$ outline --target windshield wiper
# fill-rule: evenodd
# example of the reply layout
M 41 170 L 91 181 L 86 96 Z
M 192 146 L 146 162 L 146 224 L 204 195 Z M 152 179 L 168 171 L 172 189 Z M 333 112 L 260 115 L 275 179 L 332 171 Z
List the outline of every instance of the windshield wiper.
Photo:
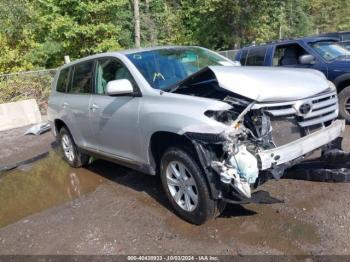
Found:
M 167 89 L 169 90 L 167 91 L 171 93 L 177 91 L 180 87 L 180 85 L 174 85 L 176 86 L 173 85 L 169 87 L 171 88 Z

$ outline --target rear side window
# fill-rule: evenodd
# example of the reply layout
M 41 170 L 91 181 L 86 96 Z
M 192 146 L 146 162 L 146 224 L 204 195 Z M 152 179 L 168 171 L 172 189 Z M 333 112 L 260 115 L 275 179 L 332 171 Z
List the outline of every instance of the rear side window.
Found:
M 90 61 L 78 64 L 73 67 L 73 76 L 72 83 L 68 91 L 69 93 L 80 94 L 84 94 L 89 93 L 91 92 L 92 80 L 92 74 L 94 61 Z
M 241 54 L 240 61 L 241 65 L 245 65 L 248 51 L 247 50 L 243 50 Z
M 69 80 L 69 68 L 64 68 L 66 69 L 61 70 L 57 81 L 56 90 L 58 92 L 66 92 L 66 88 Z
M 350 33 L 345 33 L 342 35 L 342 39 L 340 40 L 345 41 L 349 41 L 350 39 Z
M 263 66 L 264 64 L 265 56 L 267 48 L 265 47 L 257 47 L 259 48 L 254 48 L 250 49 L 246 60 L 246 65 L 249 66 Z

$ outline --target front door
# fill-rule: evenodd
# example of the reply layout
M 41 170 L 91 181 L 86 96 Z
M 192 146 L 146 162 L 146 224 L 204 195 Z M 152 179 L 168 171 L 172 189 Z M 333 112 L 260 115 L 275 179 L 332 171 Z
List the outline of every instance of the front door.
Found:
M 297 43 L 292 43 L 290 44 L 284 44 L 276 46 L 275 53 L 274 51 L 273 64 L 275 66 L 279 66 L 297 68 L 305 68 L 314 69 L 320 71 L 324 73 L 326 77 L 328 73 L 326 65 L 316 57 L 314 58 L 316 59 L 314 64 L 302 64 L 298 61 L 300 56 L 305 54 L 309 54 L 309 52 L 302 46 Z
M 140 131 L 138 115 L 140 101 L 141 97 L 130 95 L 108 96 L 106 92 L 107 83 L 113 80 L 128 79 L 136 89 L 136 83 L 128 70 L 123 63 L 115 58 L 104 58 L 96 61 L 95 82 L 95 91 L 91 98 L 90 109 L 90 119 L 91 127 L 94 139 L 94 143 L 98 144 L 98 150 L 109 155 L 126 160 L 140 161 L 137 156 L 140 151 Z

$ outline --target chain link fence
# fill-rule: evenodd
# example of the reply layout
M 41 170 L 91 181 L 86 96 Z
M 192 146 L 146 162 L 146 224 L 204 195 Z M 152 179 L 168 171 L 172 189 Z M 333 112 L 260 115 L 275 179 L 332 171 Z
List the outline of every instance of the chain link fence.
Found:
M 40 110 L 42 114 L 46 114 L 47 110 L 47 103 L 51 88 L 51 83 L 56 72 L 56 69 L 48 69 L 50 70 L 31 71 L 8 74 L 4 74 L 0 75 L 0 103 L 16 102 L 21 100 L 34 98 L 37 102 Z

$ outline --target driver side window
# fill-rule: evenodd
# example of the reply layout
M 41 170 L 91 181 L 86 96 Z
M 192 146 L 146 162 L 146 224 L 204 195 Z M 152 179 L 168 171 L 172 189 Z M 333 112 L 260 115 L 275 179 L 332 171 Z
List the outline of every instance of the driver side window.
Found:
M 101 59 L 97 61 L 96 70 L 96 84 L 95 93 L 101 95 L 106 94 L 106 89 L 108 82 L 115 80 L 127 79 L 131 82 L 135 90 L 135 82 L 131 74 L 124 64 L 116 59 L 114 58 L 104 58 L 106 59 Z
M 273 66 L 294 66 L 300 64 L 299 59 L 300 56 L 308 53 L 303 47 L 298 44 L 294 43 L 296 44 L 281 45 L 276 47 L 276 48 L 273 59 Z

